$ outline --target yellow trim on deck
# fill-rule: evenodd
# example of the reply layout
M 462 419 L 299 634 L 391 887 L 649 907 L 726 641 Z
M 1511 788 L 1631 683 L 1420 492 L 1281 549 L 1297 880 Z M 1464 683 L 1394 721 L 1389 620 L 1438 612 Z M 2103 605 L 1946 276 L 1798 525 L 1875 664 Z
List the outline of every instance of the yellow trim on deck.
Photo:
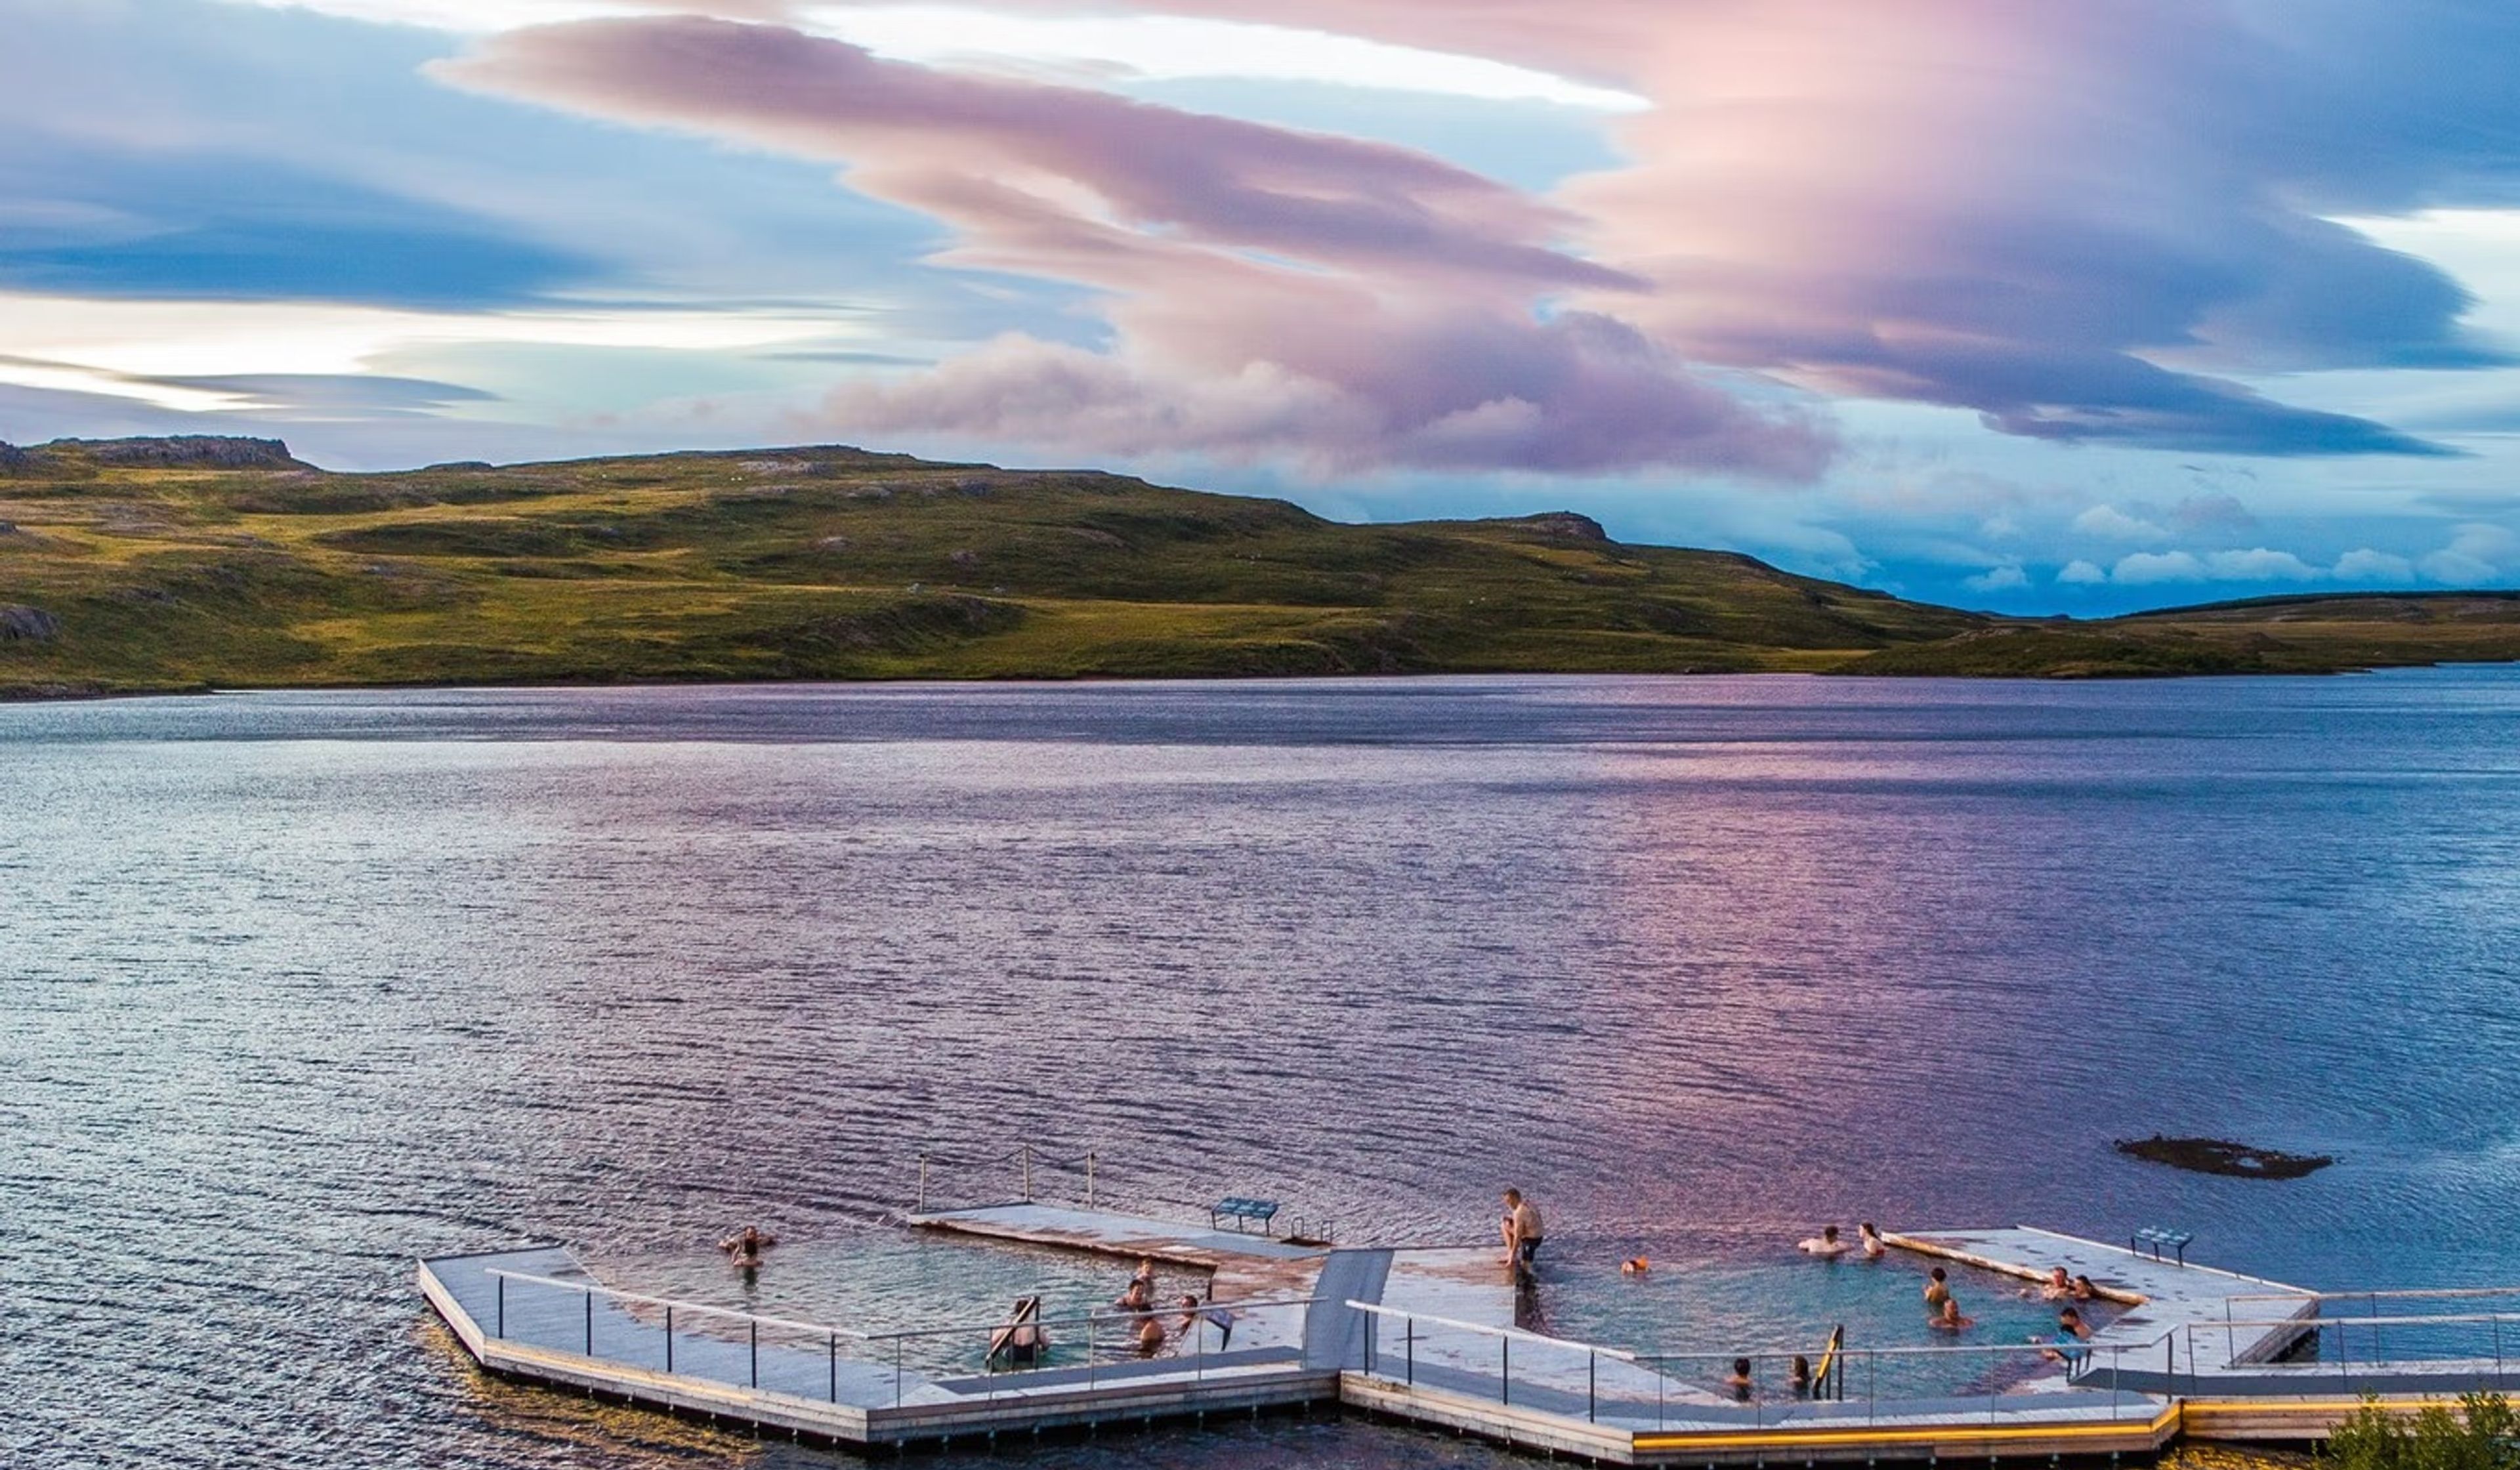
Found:
M 2148 1423 L 2128 1422 L 1985 1426 L 1955 1423 L 1933 1428 L 1895 1428 L 1795 1431 L 1783 1426 L 1768 1431 L 1700 1433 L 1677 1432 L 1639 1433 L 1633 1444 L 1639 1452 L 1696 1448 L 1790 1448 L 1813 1445 L 1935 1443 L 1964 1440 L 2080 1439 L 2136 1434 L 2161 1436 L 2180 1420 L 2181 1407 L 2174 1403 Z

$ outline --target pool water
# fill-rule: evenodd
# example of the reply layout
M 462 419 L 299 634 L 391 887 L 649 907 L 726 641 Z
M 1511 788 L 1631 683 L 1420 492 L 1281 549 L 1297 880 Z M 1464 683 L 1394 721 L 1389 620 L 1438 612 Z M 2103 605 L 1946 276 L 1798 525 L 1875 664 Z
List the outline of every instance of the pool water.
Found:
M 1713 1388 L 1737 1355 L 1754 1358 L 1753 1377 L 1771 1397 L 1786 1392 L 1789 1359 L 1798 1353 L 1817 1362 L 1832 1328 L 1843 1325 L 1848 1353 L 1847 1397 L 1936 1397 L 2008 1391 L 2058 1369 L 2022 1347 L 2053 1337 L 2057 1309 L 2028 1280 L 1895 1250 L 1875 1262 L 1852 1254 L 1832 1260 L 1810 1258 L 1788 1245 L 1741 1246 L 1654 1263 L 1643 1275 L 1621 1275 L 1615 1255 L 1573 1254 L 1543 1270 L 1539 1295 L 1542 1324 L 1554 1335 L 1643 1352 L 1688 1356 L 1667 1367 L 1674 1379 Z M 1956 1334 L 1927 1327 L 1922 1294 L 1931 1268 L 1940 1265 L 1971 1327 Z M 2081 1308 L 2095 1327 L 2105 1325 L 2123 1309 L 2097 1302 Z M 1968 1350 L 1917 1354 L 1914 1349 Z
M 1132 1271 L 1129 1262 L 1024 1245 L 983 1243 L 913 1230 L 882 1226 L 787 1239 L 764 1253 L 762 1266 L 748 1277 L 714 1250 L 589 1256 L 586 1264 L 608 1287 L 865 1334 L 921 1332 L 900 1342 L 902 1365 L 929 1375 L 982 1372 L 989 1328 L 1005 1319 L 1017 1296 L 1040 1295 L 1053 1350 L 1043 1366 L 1071 1366 L 1086 1362 L 1087 1332 L 1058 1319 L 1109 1313 Z M 1185 1293 L 1206 1294 L 1206 1272 L 1159 1267 L 1155 1302 L 1174 1303 Z M 1096 1324 L 1096 1358 L 1105 1361 L 1136 1355 L 1114 1320 Z M 853 1344 L 843 1338 L 842 1357 L 891 1362 L 891 1344 Z M 694 1330 L 712 1330 L 704 1317 Z M 1160 1317 L 1170 1329 L 1175 1314 Z

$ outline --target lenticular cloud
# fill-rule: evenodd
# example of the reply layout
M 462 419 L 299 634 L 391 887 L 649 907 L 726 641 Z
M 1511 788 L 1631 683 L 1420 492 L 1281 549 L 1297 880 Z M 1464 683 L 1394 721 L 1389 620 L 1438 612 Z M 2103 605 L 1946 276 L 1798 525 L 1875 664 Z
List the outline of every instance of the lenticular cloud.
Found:
M 2330 217 L 2450 203 L 2520 203 L 2520 168 L 2505 146 L 2520 110 L 2486 60 L 2520 50 L 2520 24 L 2498 5 L 2288 0 L 2122 0 L 2107 6 L 2020 5 L 2012 0 L 1141 0 L 1138 9 L 1295 24 L 1545 66 L 1651 98 L 1653 110 L 1615 124 L 1628 162 L 1537 199 L 1413 151 L 1140 105 L 1099 92 L 920 68 L 784 27 L 684 18 L 597 22 L 510 33 L 442 71 L 454 80 L 632 121 L 682 127 L 834 161 L 852 188 L 932 214 L 956 232 L 940 262 L 1075 283 L 1095 290 L 1110 335 L 1102 349 L 1004 337 L 931 372 L 848 385 L 828 406 L 838 423 L 1132 453 L 1174 451 L 1291 459 L 1335 468 L 1404 466 L 1606 471 L 1666 465 L 1790 480 L 1818 472 L 1830 451 L 1826 429 L 1777 386 L 1965 408 L 2011 435 L 2264 455 L 2439 452 L 2381 423 L 2293 407 L 2235 379 L 2336 368 L 2472 367 L 2501 360 L 2460 327 L 2469 298 L 2439 271 L 2338 226 Z M 1004 9 L 1076 10 L 1060 0 L 1000 0 Z

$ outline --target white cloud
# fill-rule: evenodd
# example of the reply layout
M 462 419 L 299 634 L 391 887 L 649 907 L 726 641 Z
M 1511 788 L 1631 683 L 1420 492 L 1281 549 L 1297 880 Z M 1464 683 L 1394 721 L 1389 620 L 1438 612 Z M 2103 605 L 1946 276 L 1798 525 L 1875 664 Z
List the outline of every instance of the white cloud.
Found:
M 2470 585 L 2499 580 L 2509 569 L 2520 568 L 2520 535 L 2503 527 L 2482 522 L 2460 526 L 2448 546 L 2422 558 L 2420 566 L 2426 576 L 2445 583 Z
M 2348 552 L 2338 558 L 2331 573 L 2339 580 L 2359 581 L 2405 582 L 2413 578 L 2415 567 L 2407 557 L 2364 548 Z
M 2106 582 L 2110 573 L 2091 560 L 2078 558 L 2069 562 L 2057 572 L 2056 581 L 2061 584 L 2078 586 L 2098 585 Z
M 1997 592 L 2026 589 L 2032 584 L 2022 568 L 2016 564 L 2003 564 L 1965 579 L 1965 584 L 1973 589 L 1984 592 Z
M 156 379 L 282 375 L 342 375 L 381 371 L 395 354 L 412 350 L 484 343 L 732 352 L 854 335 L 853 324 L 828 317 L 702 311 L 592 309 L 520 312 L 436 313 L 316 302 L 253 302 L 83 298 L 0 292 L 0 383 L 107 394 L 190 413 L 250 407 L 250 398 Z
M 2116 563 L 2111 579 L 2121 584 L 2138 585 L 2165 582 L 2204 580 L 2206 573 L 2203 563 L 2191 554 L 2181 550 L 2165 554 L 2138 553 L 2124 557 Z
M 1061 69 L 1068 80 L 1234 78 L 1341 84 L 1499 101 L 1536 101 L 1591 111 L 1634 112 L 1650 106 L 1643 98 L 1506 62 L 1288 26 L 1174 16 L 1007 14 L 976 5 L 806 5 L 780 18 L 800 28 L 851 42 L 886 58 L 948 67 Z M 528 25 L 613 17 L 655 16 L 663 7 L 639 0 L 232 0 L 271 8 L 303 9 L 362 20 L 470 34 L 488 34 Z M 691 0 L 677 9 L 742 20 L 759 17 L 762 5 Z
M 2322 575 L 2321 570 L 2311 565 L 2294 554 L 2261 547 L 2247 550 L 2229 550 L 2211 553 L 2204 558 L 2207 575 L 2216 580 L 2244 581 L 2303 581 L 2316 579 Z
M 2085 535 L 2120 542 L 2139 544 L 2157 544 L 2171 539 L 2170 532 L 2157 523 L 2129 514 L 2108 504 L 2091 506 L 2072 521 L 2074 530 Z

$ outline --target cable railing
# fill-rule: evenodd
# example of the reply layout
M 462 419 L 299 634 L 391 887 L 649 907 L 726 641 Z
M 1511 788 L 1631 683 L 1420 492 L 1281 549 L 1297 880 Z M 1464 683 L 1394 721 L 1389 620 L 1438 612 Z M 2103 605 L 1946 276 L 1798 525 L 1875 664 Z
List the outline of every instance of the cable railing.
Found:
M 1107 1205 L 1104 1171 L 1098 1148 L 1069 1153 L 1026 1140 L 1001 1154 L 957 1157 L 935 1150 L 919 1151 L 913 1214 L 997 1204 L 1059 1202 L 1099 1211 Z M 1277 1217 L 1286 1236 L 1324 1245 L 1334 1239 L 1335 1220 L 1316 1210 L 1308 1214 L 1285 1212 Z M 1210 1214 L 1215 1200 L 1198 1201 L 1167 1197 L 1140 1188 L 1125 1190 L 1132 1202 L 1196 1214 Z
M 2098 1377 L 2105 1382 L 2110 1419 L 2153 1417 L 2158 1405 L 2122 1386 L 2120 1369 L 2132 1359 L 2169 1359 L 2170 1334 L 2142 1343 L 2069 1341 L 1787 1350 L 1657 1352 L 1624 1349 L 1352 1300 L 1345 1305 L 1367 1316 L 1364 1373 L 1408 1387 L 1442 1389 L 1539 1411 L 1633 1426 L 1711 1421 L 1759 1429 L 1781 1422 L 1871 1424 L 1888 1412 L 1912 1412 L 1921 1400 L 1956 1409 L 1955 1401 L 1984 1401 L 1989 1419 L 2002 1419 L 2007 1398 L 2016 1411 L 2092 1406 L 2100 1398 L 2025 1393 L 2034 1380 L 2060 1373 L 2072 1384 Z
M 2352 1383 L 2358 1364 L 2364 1374 L 2420 1371 L 2433 1364 L 2481 1366 L 2490 1361 L 2493 1381 L 2498 1388 L 2513 1370 L 2505 1352 L 2520 1349 L 2520 1312 L 2486 1312 L 2229 1319 L 2222 1323 L 2187 1323 L 2191 1365 L 2195 1360 L 2194 1334 L 2200 1330 L 2227 1334 L 2224 1371 L 2245 1370 L 2305 1377 L 2322 1376 L 2332 1369 L 2343 1383 Z M 2284 1334 L 2286 1349 L 2296 1352 L 2302 1339 L 2310 1340 L 2312 1356 L 2260 1361 L 2245 1360 L 2231 1346 L 2241 1331 Z M 2443 1301 L 2520 1295 L 2520 1291 L 2494 1289 L 2405 1294 L 2401 1297 Z M 2354 1293 L 2350 1300 L 2390 1299 L 2390 1293 Z M 2367 1352 L 2358 1356 L 2353 1349 L 2358 1332 L 2367 1342 Z
M 1075 1375 L 1090 1390 L 1128 1366 L 1138 1374 L 1188 1371 L 1196 1382 L 1214 1370 L 1208 1360 L 1234 1353 L 1233 1339 L 1299 1349 L 1311 1297 L 1272 1297 L 1026 1317 L 1042 1348 L 1027 1367 L 1000 1367 L 998 1340 L 1013 1323 L 1005 1317 L 873 1332 L 601 1286 L 595 1283 L 492 1268 L 493 1297 L 485 1325 L 495 1339 L 742 1388 L 862 1406 L 902 1405 L 912 1391 L 940 1377 L 979 1377 L 993 1385 L 985 1393 L 1019 1392 L 1038 1373 Z M 1149 1320 L 1165 1327 L 1161 1354 L 1141 1347 L 1141 1333 Z

